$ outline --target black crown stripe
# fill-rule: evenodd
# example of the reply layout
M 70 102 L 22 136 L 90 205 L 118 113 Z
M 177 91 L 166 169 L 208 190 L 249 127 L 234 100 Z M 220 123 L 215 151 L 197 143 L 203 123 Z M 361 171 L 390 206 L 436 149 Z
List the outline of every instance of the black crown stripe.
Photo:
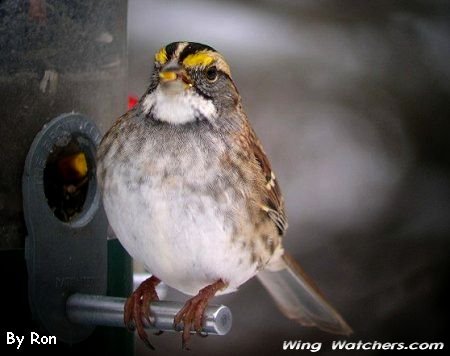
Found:
M 180 55 L 179 62 L 180 63 L 189 55 L 194 54 L 200 51 L 207 50 L 215 52 L 217 51 L 213 48 L 207 45 L 202 44 L 193 42 L 189 42 L 189 43 L 184 49 Z
M 180 42 L 173 42 L 169 44 L 165 47 L 167 58 L 169 61 L 170 59 L 173 55 L 177 48 Z

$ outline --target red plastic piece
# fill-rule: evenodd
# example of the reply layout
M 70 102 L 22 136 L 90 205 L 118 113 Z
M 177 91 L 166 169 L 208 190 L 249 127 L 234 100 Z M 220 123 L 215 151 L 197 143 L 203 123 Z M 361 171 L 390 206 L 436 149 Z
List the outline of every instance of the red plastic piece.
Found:
M 139 100 L 139 98 L 137 96 L 133 95 L 129 95 L 128 98 L 128 110 L 132 109 L 137 103 Z

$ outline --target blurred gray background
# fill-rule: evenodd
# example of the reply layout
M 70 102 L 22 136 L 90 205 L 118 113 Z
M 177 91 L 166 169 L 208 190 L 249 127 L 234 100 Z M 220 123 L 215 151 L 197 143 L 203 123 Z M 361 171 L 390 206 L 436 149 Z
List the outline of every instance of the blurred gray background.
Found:
M 351 340 L 403 342 L 412 341 L 444 341 L 448 315 L 448 297 L 443 293 L 449 274 L 450 191 L 449 180 L 450 44 L 450 3 L 446 1 L 334 1 L 294 0 L 238 1 L 174 0 L 166 1 L 130 0 L 128 16 L 129 76 L 129 93 L 140 96 L 146 88 L 156 50 L 172 41 L 185 40 L 206 43 L 221 52 L 229 62 L 235 82 L 240 90 L 248 116 L 261 139 L 279 179 L 285 197 L 290 226 L 285 241 L 286 248 L 296 257 L 354 329 Z M 234 324 L 231 333 L 224 337 L 193 338 L 191 355 L 210 354 L 218 355 L 245 354 L 271 355 L 281 352 L 283 340 L 324 341 L 320 354 L 331 353 L 331 340 L 341 339 L 314 329 L 304 328 L 282 316 L 258 282 L 252 279 L 236 293 L 218 298 L 214 302 L 227 304 L 233 310 Z M 167 333 L 151 339 L 157 354 L 180 354 L 181 336 Z M 187 297 L 170 290 L 167 298 L 184 301 Z M 148 353 L 138 341 L 138 353 Z M 386 351 L 364 351 L 368 355 Z

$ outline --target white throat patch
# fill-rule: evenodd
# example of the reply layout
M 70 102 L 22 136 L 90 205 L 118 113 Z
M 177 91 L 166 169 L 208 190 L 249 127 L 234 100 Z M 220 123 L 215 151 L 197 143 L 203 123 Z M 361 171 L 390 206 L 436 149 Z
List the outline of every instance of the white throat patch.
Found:
M 190 89 L 174 95 L 166 93 L 158 86 L 155 90 L 144 98 L 143 103 L 144 112 L 147 114 L 151 111 L 156 119 L 173 124 L 182 124 L 194 121 L 201 117 L 212 118 L 216 118 L 217 112 L 212 102 L 212 101 L 206 99 L 192 90 Z

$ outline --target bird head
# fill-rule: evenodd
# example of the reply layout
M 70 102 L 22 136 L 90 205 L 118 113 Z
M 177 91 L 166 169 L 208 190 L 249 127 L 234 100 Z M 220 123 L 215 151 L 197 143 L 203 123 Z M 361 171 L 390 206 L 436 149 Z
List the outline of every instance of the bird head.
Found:
M 173 42 L 162 48 L 155 55 L 154 70 L 149 88 L 145 94 L 142 101 L 144 112 L 157 120 L 173 124 L 183 124 L 202 120 L 214 121 L 223 116 L 226 112 L 235 109 L 239 101 L 239 95 L 231 77 L 230 68 L 221 54 L 209 46 L 192 42 Z

